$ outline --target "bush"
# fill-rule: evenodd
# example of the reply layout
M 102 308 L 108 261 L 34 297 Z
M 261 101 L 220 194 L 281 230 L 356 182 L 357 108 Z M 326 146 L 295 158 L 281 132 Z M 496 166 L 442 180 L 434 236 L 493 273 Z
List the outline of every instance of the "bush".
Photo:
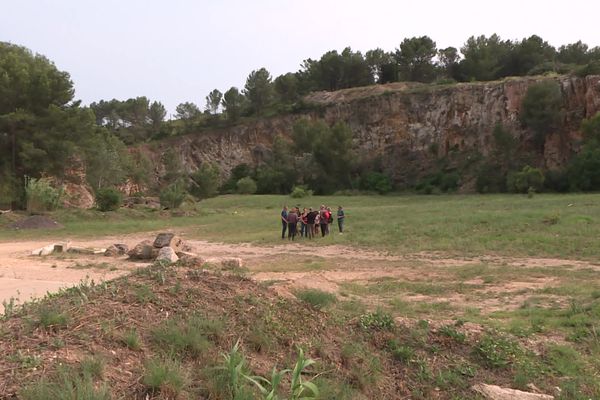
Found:
M 511 191 L 518 193 L 527 193 L 531 187 L 536 192 L 542 190 L 545 178 L 543 172 L 538 168 L 534 168 L 526 165 L 521 171 L 510 173 L 507 178 L 507 188 Z
M 550 191 L 562 193 L 568 191 L 570 187 L 569 179 L 568 175 L 566 171 L 554 170 L 549 170 L 545 172 L 544 188 Z
M 478 172 L 476 179 L 476 190 L 480 193 L 489 193 L 506 192 L 506 174 L 504 173 L 499 165 L 489 163 L 483 165 Z
M 561 109 L 563 101 L 560 86 L 555 80 L 547 80 L 531 85 L 528 89 L 522 103 L 522 111 L 520 115 L 520 119 L 523 125 L 533 130 L 535 134 L 534 138 L 536 145 L 543 146 L 545 141 L 545 137 L 558 123 L 562 117 L 561 113 Z
M 389 176 L 383 173 L 379 172 L 371 172 L 361 177 L 361 189 L 371 191 L 375 191 L 381 194 L 389 193 L 392 189 L 392 184 L 391 180 Z
M 62 192 L 51 186 L 49 179 L 45 178 L 35 179 L 30 177 L 26 183 L 26 187 L 27 211 L 32 212 L 39 212 L 55 210 L 59 205 L 60 199 Z
M 302 198 L 312 196 L 313 193 L 312 190 L 305 188 L 307 187 L 299 186 L 295 186 L 290 194 L 290 197 L 295 198 Z
M 309 304 L 314 308 L 321 309 L 332 303 L 336 301 L 336 295 L 317 289 L 306 289 L 297 292 L 296 297 Z
M 179 207 L 183 202 L 187 194 L 183 184 L 180 180 L 166 187 L 160 194 L 160 203 L 162 207 L 170 209 L 175 209 Z
M 368 330 L 392 330 L 395 325 L 393 317 L 389 314 L 379 310 L 373 313 L 369 313 L 361 315 L 359 319 L 359 324 L 363 329 Z
M 450 172 L 448 173 L 440 172 L 439 172 L 425 176 L 416 186 L 417 192 L 421 194 L 438 194 L 441 192 L 447 192 L 456 190 L 459 185 L 460 177 L 457 172 Z
M 220 182 L 220 173 L 217 165 L 212 163 L 203 163 L 197 171 L 190 175 L 190 177 L 192 182 L 189 189 L 190 193 L 199 199 L 203 199 L 213 197 L 217 195 Z
M 111 188 L 105 188 L 99 189 L 96 193 L 96 204 L 98 209 L 103 212 L 108 211 L 113 211 L 118 210 L 122 203 L 122 196 L 121 192 L 115 189 Z
M 244 178 L 239 179 L 236 184 L 237 192 L 240 194 L 252 194 L 256 193 L 257 189 L 257 185 L 256 183 L 252 178 L 248 177 L 244 177 Z

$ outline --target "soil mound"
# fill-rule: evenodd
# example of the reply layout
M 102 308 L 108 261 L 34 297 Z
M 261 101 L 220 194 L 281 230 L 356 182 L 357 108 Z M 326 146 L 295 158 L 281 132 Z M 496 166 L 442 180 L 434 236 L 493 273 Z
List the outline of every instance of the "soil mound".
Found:
M 20 220 L 13 223 L 9 225 L 10 228 L 17 229 L 54 229 L 63 227 L 64 226 L 55 221 L 45 216 L 39 215 L 33 215 Z

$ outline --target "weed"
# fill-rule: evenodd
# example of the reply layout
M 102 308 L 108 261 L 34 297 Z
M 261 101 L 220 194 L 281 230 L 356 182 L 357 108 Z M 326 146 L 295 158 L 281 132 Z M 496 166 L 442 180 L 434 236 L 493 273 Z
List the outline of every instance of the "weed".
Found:
M 135 329 L 131 329 L 123 333 L 122 337 L 121 338 L 121 342 L 128 348 L 135 351 L 139 350 L 141 347 L 141 340 L 139 336 L 139 335 Z
M 83 376 L 66 369 L 59 371 L 58 376 L 51 380 L 44 378 L 24 388 L 20 393 L 20 398 L 27 400 L 46 400 L 50 399 L 65 400 L 75 399 L 88 400 L 111 400 L 110 390 L 106 384 L 96 385 L 89 377 Z
M 144 373 L 142 379 L 144 386 L 154 393 L 159 392 L 176 397 L 180 392 L 184 390 L 188 383 L 188 379 L 185 372 L 177 361 L 170 359 L 155 359 L 157 358 L 146 361 Z
M 207 351 L 212 346 L 203 331 L 199 329 L 196 325 L 188 323 L 188 321 L 175 320 L 171 319 L 166 321 L 151 331 L 151 337 L 153 342 L 161 348 L 177 354 L 183 355 L 187 354 L 196 357 Z
M 380 310 L 377 310 L 376 312 L 364 314 L 360 316 L 359 321 L 359 326 L 366 330 L 392 330 L 395 326 L 394 320 L 391 315 Z
M 296 297 L 309 304 L 313 307 L 317 309 L 321 309 L 327 306 L 336 301 L 336 295 L 317 289 L 303 289 L 305 290 L 300 290 L 295 293 Z
M 563 376 L 578 377 L 583 369 L 584 368 L 581 356 L 576 350 L 569 346 L 565 345 L 559 345 L 555 344 L 549 346 L 547 356 L 549 363 L 556 372 Z
M 407 345 L 401 345 L 396 341 L 391 341 L 388 343 L 388 347 L 390 350 L 394 359 L 401 362 L 406 364 L 410 362 L 414 358 L 415 352 L 413 348 Z
M 146 304 L 152 302 L 156 300 L 156 296 L 152 290 L 150 286 L 144 284 L 140 284 L 134 287 L 134 291 L 137 302 L 142 304 Z
M 489 367 L 498 368 L 502 368 L 507 366 L 515 360 L 517 356 L 521 354 L 522 350 L 516 342 L 504 336 L 496 335 L 486 334 L 479 341 L 475 349 L 477 353 Z
M 463 389 L 468 386 L 468 383 L 460 373 L 454 369 L 448 368 L 450 369 L 444 369 L 438 372 L 435 377 L 435 382 L 436 386 L 445 391 L 452 390 Z
M 2 303 L 4 310 L 2 317 L 4 319 L 8 319 L 12 317 L 15 313 L 16 305 L 15 306 L 16 298 L 14 297 L 9 297 L 11 298 L 7 301 L 8 300 L 3 300 Z
M 9 361 L 19 364 L 19 368 L 24 369 L 31 369 L 35 370 L 42 365 L 42 359 L 40 356 L 33 354 L 24 354 L 20 349 L 16 353 L 8 357 Z
M 38 311 L 38 318 L 37 325 L 47 330 L 57 330 L 63 328 L 67 326 L 70 320 L 70 318 L 67 313 L 58 311 L 57 309 L 50 308 L 46 306 L 41 306 Z
M 104 365 L 104 360 L 97 356 L 93 357 L 88 357 L 83 359 L 80 363 L 81 374 L 85 377 L 100 379 L 102 379 L 103 375 Z
M 449 325 L 446 325 L 439 328 L 439 333 L 443 335 L 451 338 L 455 340 L 456 342 L 461 343 L 465 343 L 466 339 L 466 335 L 462 332 L 458 332 L 455 328 Z

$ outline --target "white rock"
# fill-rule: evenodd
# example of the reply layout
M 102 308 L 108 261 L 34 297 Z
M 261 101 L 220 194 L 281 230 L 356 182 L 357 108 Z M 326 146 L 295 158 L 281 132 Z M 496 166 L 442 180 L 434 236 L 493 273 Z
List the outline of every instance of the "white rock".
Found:
M 46 256 L 52 254 L 54 251 L 56 244 L 51 244 L 38 249 L 33 250 L 30 255 L 39 256 Z
M 553 400 L 554 396 L 543 394 L 531 393 L 513 389 L 499 387 L 499 386 L 480 383 L 473 386 L 472 389 L 482 395 L 487 399 L 492 400 Z
M 243 260 L 238 257 L 213 257 L 205 260 L 206 263 L 220 266 L 225 269 L 229 269 L 242 268 L 243 266 Z
M 178 261 L 179 259 L 173 248 L 169 247 L 164 247 L 159 250 L 158 255 L 156 258 L 156 261 L 168 261 L 169 263 L 173 263 Z

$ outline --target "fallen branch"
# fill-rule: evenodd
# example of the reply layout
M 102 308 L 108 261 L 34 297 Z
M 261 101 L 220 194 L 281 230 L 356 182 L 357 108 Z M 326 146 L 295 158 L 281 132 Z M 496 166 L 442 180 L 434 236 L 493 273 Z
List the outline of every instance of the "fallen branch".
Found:
M 10 210 L 0 210 L 0 215 L 7 213 L 9 213 L 13 211 L 9 209 Z

